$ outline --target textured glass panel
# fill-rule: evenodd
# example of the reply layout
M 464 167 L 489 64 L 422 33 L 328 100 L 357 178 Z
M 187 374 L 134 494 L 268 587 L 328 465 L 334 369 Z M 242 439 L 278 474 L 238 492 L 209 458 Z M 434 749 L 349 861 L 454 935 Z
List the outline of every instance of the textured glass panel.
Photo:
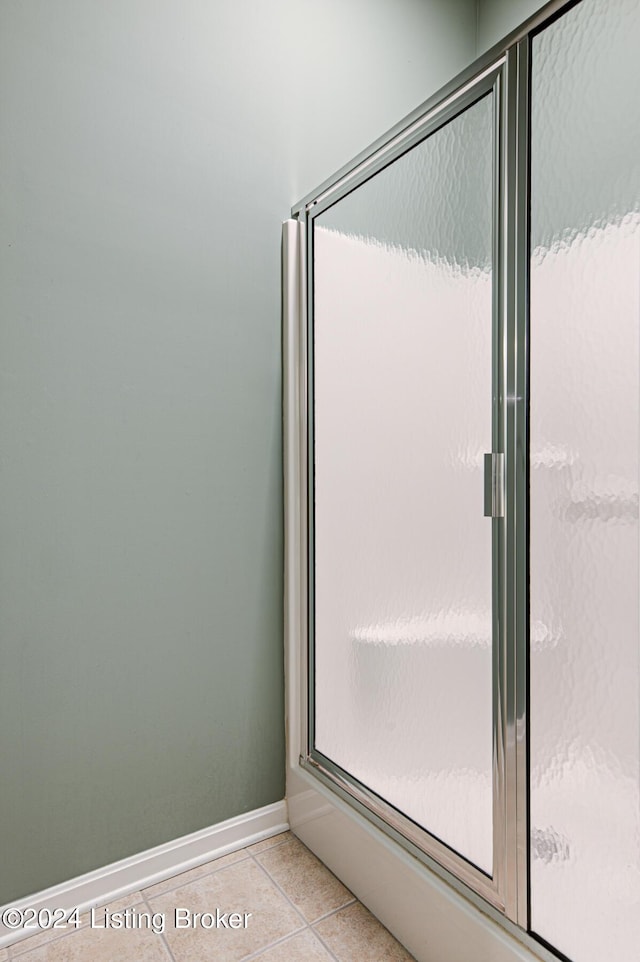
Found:
M 483 516 L 483 453 L 491 450 L 492 101 L 489 95 L 317 218 L 314 235 L 315 339 L 316 747 L 388 801 L 488 873 L 492 871 L 491 521 Z
M 640 951 L 640 894 L 638 490 L 638 428 L 640 285 L 640 57 L 640 7 L 635 0 L 585 0 L 533 40 L 532 54 L 531 479 L 531 875 L 532 929 L 576 962 L 637 962 Z

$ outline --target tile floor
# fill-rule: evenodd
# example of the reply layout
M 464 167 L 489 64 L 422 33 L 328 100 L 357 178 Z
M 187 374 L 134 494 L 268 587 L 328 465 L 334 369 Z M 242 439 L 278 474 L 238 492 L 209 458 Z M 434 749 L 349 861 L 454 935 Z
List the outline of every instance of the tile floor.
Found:
M 66 935 L 54 930 L 35 935 L 0 952 L 0 962 L 196 962 L 237 962 L 255 960 L 262 962 L 412 962 L 413 958 L 304 845 L 287 832 L 213 861 L 96 910 L 92 926 L 88 915 L 82 917 L 82 926 Z M 213 923 L 217 907 L 222 913 L 238 913 L 225 918 L 232 927 L 203 928 L 197 919 L 194 927 L 175 927 L 176 908 L 187 910 L 181 917 L 182 922 L 195 920 L 195 913 L 214 913 L 204 916 L 205 925 Z M 153 931 L 142 914 L 146 912 L 152 924 L 154 913 L 163 913 L 165 931 Z M 137 925 L 126 930 L 113 927 L 114 914 Z M 156 916 L 155 929 L 161 929 L 160 916 Z M 104 927 L 105 911 L 112 924 Z

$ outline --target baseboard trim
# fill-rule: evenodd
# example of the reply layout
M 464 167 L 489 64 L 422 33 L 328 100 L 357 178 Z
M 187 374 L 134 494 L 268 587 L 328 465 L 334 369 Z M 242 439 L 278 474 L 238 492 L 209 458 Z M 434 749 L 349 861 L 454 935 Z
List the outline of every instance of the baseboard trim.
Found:
M 142 852 L 11 903 L 0 908 L 0 916 L 9 907 L 20 909 L 62 908 L 67 910 L 77 907 L 81 913 L 191 869 L 206 862 L 285 831 L 289 828 L 286 800 L 282 800 Z M 33 929 L 27 932 L 9 929 L 0 922 L 0 948 L 12 944 L 38 932 Z

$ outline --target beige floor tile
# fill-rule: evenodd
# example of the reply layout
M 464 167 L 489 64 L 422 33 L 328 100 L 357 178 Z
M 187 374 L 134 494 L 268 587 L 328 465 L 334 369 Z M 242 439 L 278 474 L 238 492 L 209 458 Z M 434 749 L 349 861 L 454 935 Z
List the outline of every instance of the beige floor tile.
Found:
M 256 962 L 335 962 L 317 937 L 308 929 L 267 950 L 256 957 Z
M 176 908 L 188 909 L 192 917 L 194 912 L 215 914 L 217 909 L 225 913 L 251 913 L 246 928 L 203 928 L 198 924 L 196 928 L 178 928 L 167 925 L 166 938 L 177 962 L 234 962 L 299 929 L 305 924 L 274 884 L 252 859 L 246 859 L 171 892 L 148 899 L 151 909 L 165 913 L 168 922 L 174 918 Z
M 316 924 L 314 928 L 341 962 L 414 962 L 413 958 L 401 944 L 358 902 Z
M 245 851 L 253 854 L 257 854 L 291 839 L 293 837 L 291 833 L 287 831 L 278 835 L 263 840 L 247 847 Z
M 9 958 L 8 951 L 5 949 L 0 949 L 0 962 L 6 962 Z
M 182 886 L 211 873 L 248 857 L 245 849 L 218 858 L 173 877 L 144 889 L 145 898 L 162 894 Z
M 41 946 L 19 957 L 22 962 L 170 962 L 170 957 L 160 936 L 149 930 L 128 931 L 111 929 L 93 929 L 88 927 L 75 933 Z
M 257 859 L 275 880 L 308 921 L 311 922 L 353 900 L 353 896 L 323 864 L 296 838 L 291 838 L 288 842 L 258 855 Z

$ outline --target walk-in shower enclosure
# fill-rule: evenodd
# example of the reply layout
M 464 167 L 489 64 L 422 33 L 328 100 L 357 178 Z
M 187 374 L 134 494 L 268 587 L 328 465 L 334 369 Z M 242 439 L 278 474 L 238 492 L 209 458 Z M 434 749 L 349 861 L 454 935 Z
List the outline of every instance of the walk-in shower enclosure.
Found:
M 420 961 L 470 958 L 473 945 L 493 960 L 565 957 L 575 962 L 635 962 L 640 951 L 640 724 L 638 512 L 640 257 L 640 6 L 633 0 L 552 4 L 296 206 L 284 229 L 289 794 L 292 827 L 400 937 Z

